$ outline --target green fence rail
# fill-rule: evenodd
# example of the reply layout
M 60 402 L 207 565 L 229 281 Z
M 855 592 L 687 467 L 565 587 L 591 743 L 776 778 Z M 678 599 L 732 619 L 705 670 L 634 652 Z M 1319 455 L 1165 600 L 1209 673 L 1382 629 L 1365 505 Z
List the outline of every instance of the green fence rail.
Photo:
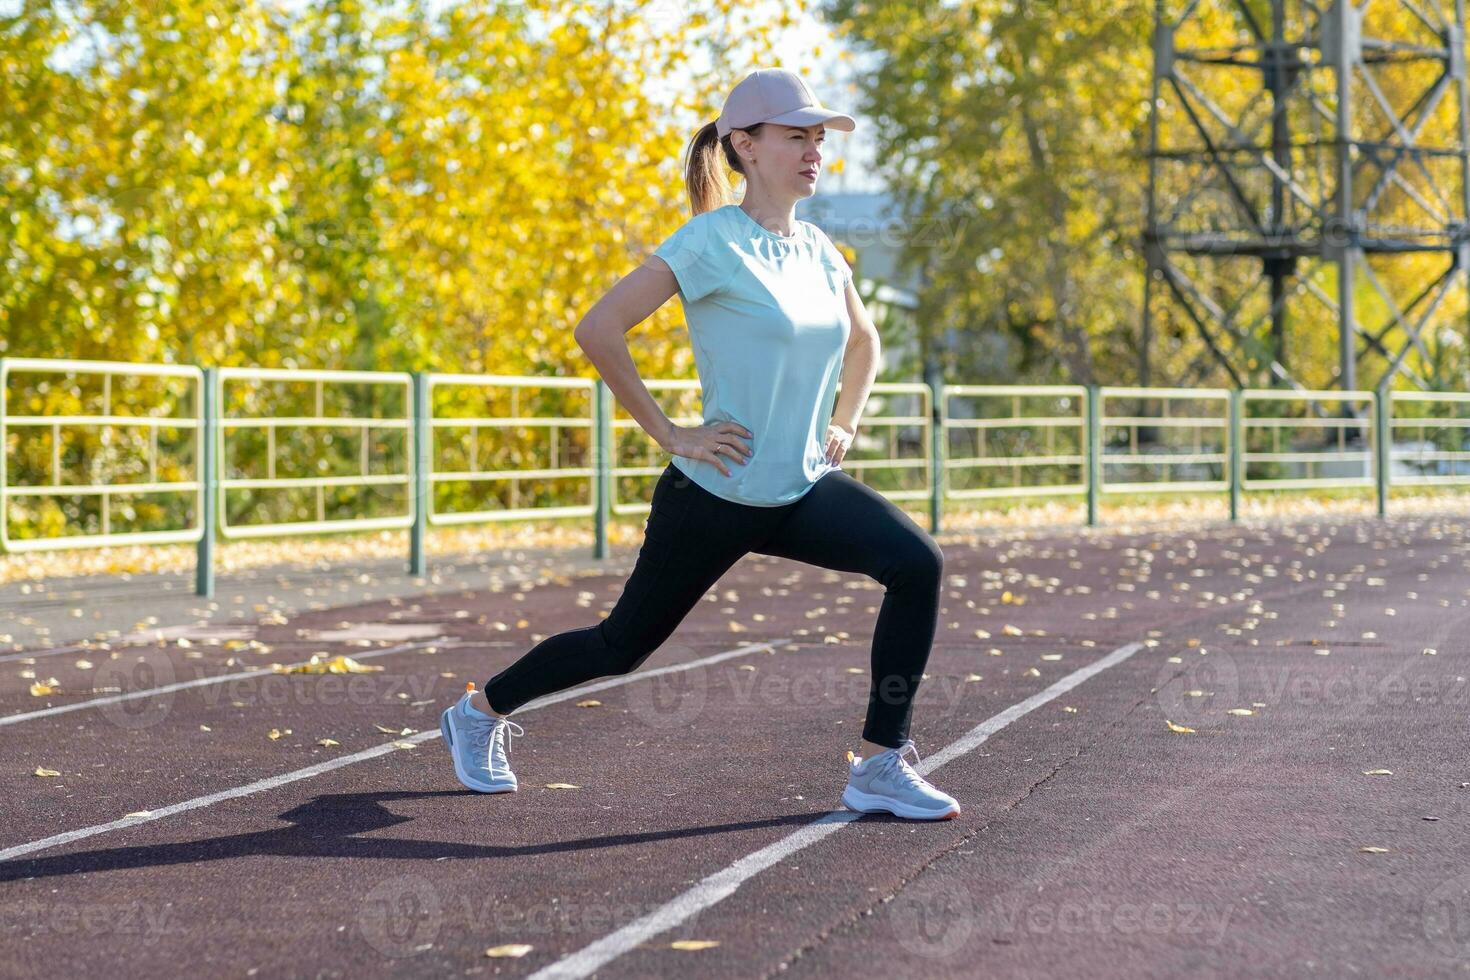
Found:
M 202 497 L 206 488 L 199 471 L 205 428 L 202 372 L 196 367 L 0 358 L 0 534 L 0 548 L 12 552 L 134 544 L 193 542 L 203 536 Z M 119 518 L 128 531 L 114 527 Z
M 216 372 L 213 394 L 217 408 L 210 419 L 217 449 L 215 482 L 218 499 L 217 529 L 224 538 L 252 538 L 302 534 L 406 528 L 414 521 L 411 462 L 413 454 L 412 376 L 404 373 L 228 368 Z
M 170 542 L 198 545 L 198 594 L 212 595 L 215 539 L 408 528 L 411 573 L 425 574 L 428 527 L 533 518 L 585 518 L 594 524 L 594 556 L 607 558 L 610 519 L 649 512 L 648 495 L 668 456 L 617 404 L 602 380 L 449 374 L 224 368 L 0 358 L 0 549 L 15 552 Z M 1088 525 L 1096 525 L 1102 497 L 1158 493 L 1227 494 L 1234 521 L 1244 492 L 1281 489 L 1372 488 L 1382 516 L 1390 488 L 1470 483 L 1470 394 L 882 383 L 874 385 L 843 470 L 895 501 L 927 502 L 931 529 L 939 532 L 947 502 L 1084 496 Z M 675 423 L 700 424 L 698 381 L 653 379 L 646 385 Z

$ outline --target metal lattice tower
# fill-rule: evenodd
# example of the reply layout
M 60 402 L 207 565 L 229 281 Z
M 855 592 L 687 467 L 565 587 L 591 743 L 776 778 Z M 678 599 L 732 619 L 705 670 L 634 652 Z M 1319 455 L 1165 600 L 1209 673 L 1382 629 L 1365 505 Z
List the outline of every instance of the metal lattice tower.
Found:
M 1321 364 L 1337 360 L 1336 386 L 1349 390 L 1368 380 L 1386 385 L 1399 375 L 1423 389 L 1466 384 L 1446 364 L 1467 339 L 1465 310 L 1470 292 L 1469 171 L 1464 0 L 1181 0 L 1172 14 L 1156 0 L 1150 145 L 1142 367 L 1146 385 L 1154 327 L 1151 304 L 1172 299 L 1236 386 L 1302 385 L 1292 361 L 1310 350 Z M 1211 370 L 1211 360 L 1201 358 L 1199 377 Z

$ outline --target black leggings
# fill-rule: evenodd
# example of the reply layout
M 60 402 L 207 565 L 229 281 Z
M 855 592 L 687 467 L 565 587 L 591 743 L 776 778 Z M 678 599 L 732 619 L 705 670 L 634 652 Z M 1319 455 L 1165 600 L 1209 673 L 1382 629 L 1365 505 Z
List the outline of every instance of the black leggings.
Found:
M 937 543 L 901 509 L 874 490 L 840 470 L 827 471 L 799 501 L 767 508 L 736 503 L 707 492 L 670 463 L 655 485 L 643 543 L 633 571 L 610 615 L 597 624 L 551 635 L 485 684 L 485 694 L 496 713 L 507 714 L 534 699 L 593 679 L 632 672 L 666 641 L 683 618 L 732 565 L 748 552 L 788 558 L 826 568 L 869 575 L 886 587 L 874 630 L 868 708 L 862 738 L 877 744 L 899 748 L 908 737 L 912 700 L 925 667 L 935 633 L 942 581 L 943 555 Z

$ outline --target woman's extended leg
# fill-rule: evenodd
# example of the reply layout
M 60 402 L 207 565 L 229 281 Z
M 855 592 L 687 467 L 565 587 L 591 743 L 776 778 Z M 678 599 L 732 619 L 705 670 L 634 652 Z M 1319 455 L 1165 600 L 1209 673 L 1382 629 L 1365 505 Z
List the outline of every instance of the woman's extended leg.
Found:
M 862 738 L 878 745 L 897 749 L 908 739 L 912 701 L 926 665 L 936 630 L 944 559 L 938 544 L 894 503 L 846 473 L 836 469 L 822 476 L 763 541 L 750 548 L 755 553 L 784 557 L 827 568 L 867 574 L 886 587 L 873 635 L 869 703 Z
M 747 552 L 746 544 L 759 536 L 761 528 L 745 526 L 740 517 L 758 508 L 745 508 L 709 494 L 670 465 L 655 486 L 644 541 L 631 576 L 609 616 L 600 623 L 551 635 L 487 682 L 483 690 L 493 711 L 503 716 L 536 698 L 595 678 L 632 672 L 659 648 L 705 593 Z

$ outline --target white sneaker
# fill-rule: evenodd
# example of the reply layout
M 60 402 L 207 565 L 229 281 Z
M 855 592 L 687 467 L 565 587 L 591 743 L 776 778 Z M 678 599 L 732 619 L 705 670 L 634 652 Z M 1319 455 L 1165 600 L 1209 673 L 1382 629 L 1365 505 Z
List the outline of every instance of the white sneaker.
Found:
M 515 792 L 518 788 L 517 780 L 508 763 L 508 733 L 524 735 L 523 729 L 510 720 L 486 715 L 470 707 L 471 690 L 467 692 L 461 699 L 442 713 L 440 726 L 444 741 L 452 757 L 457 778 L 468 788 L 483 793 Z
M 928 783 L 902 756 L 911 751 L 917 764 L 920 760 L 912 739 L 899 748 L 887 750 L 865 760 L 849 752 L 849 779 L 841 800 L 849 809 L 864 813 L 887 812 L 903 818 L 933 820 L 951 819 L 959 815 L 960 807 L 956 800 Z

